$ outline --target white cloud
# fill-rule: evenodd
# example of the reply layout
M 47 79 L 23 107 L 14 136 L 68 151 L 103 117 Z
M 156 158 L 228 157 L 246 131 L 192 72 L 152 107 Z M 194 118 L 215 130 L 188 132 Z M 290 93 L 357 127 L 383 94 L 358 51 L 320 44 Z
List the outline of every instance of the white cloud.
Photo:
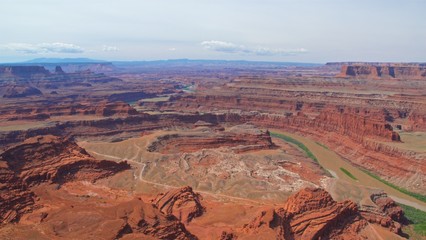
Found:
M 114 46 L 103 45 L 102 47 L 102 51 L 109 52 L 115 52 L 120 50 L 118 47 Z
M 84 49 L 79 46 L 73 44 L 56 42 L 57 43 L 42 43 L 38 44 L 20 43 L 11 43 L 3 45 L 0 46 L 1 48 L 10 50 L 27 54 L 37 54 L 60 53 L 80 53 L 84 52 Z
M 176 48 L 172 47 L 172 48 L 167 49 L 170 51 L 176 51 Z
M 291 49 L 272 48 L 262 47 L 248 47 L 243 45 L 239 45 L 229 42 L 212 40 L 210 41 L 204 41 L 200 44 L 206 49 L 219 52 L 230 53 L 246 54 L 250 55 L 269 56 L 282 55 L 280 56 L 287 55 L 292 55 L 304 53 L 308 52 L 305 48 Z

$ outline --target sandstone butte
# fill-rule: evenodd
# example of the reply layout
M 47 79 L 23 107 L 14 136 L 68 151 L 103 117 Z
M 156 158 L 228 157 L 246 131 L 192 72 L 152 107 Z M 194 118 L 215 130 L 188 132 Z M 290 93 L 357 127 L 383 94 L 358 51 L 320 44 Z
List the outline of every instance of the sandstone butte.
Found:
M 352 64 L 348 65 L 343 65 L 339 77 L 348 77 L 369 78 L 378 79 L 383 78 L 412 79 L 426 79 L 426 66 L 411 64 L 413 65 L 395 64 L 380 64 L 376 65 L 368 64 Z

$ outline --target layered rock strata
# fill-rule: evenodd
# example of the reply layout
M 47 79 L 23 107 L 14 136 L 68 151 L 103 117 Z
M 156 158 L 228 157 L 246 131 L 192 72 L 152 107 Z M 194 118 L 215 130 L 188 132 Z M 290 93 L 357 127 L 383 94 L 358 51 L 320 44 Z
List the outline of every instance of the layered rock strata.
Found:
M 348 77 L 367 78 L 371 78 L 375 79 L 384 78 L 388 79 L 392 78 L 405 79 L 426 79 L 426 66 L 415 65 L 391 64 L 392 65 L 386 64 L 352 64 L 350 65 L 343 65 L 341 69 L 340 77 Z
M 7 149 L 0 156 L 1 202 L 0 200 L 1 215 L 0 222 L 4 223 L 18 221 L 23 213 L 31 211 L 35 202 L 33 193 L 30 187 L 45 183 L 53 183 L 62 184 L 66 182 L 79 180 L 90 181 L 94 181 L 114 174 L 129 168 L 130 166 L 125 162 L 118 163 L 110 161 L 100 161 L 96 160 L 88 154 L 81 148 L 73 142 L 49 135 L 30 138 L 22 143 Z
M 363 235 L 363 231 L 368 227 L 368 220 L 360 212 L 357 205 L 353 202 L 349 200 L 341 202 L 335 202 L 327 192 L 321 189 L 312 189 L 308 188 L 300 191 L 288 199 L 282 207 L 262 211 L 260 215 L 244 227 L 245 234 L 260 236 L 268 236 L 272 239 L 367 239 L 368 236 Z M 379 213 L 374 215 L 383 218 Z M 400 228 L 395 230 L 400 232 Z
M 182 188 L 169 191 L 168 192 L 159 194 L 152 202 L 161 212 L 167 215 L 172 215 L 184 223 L 188 223 L 194 218 L 201 216 L 205 210 L 201 203 L 202 198 L 200 194 L 194 193 L 191 187 L 187 186 Z
M 155 151 L 163 153 L 181 153 L 194 152 L 202 149 L 206 149 L 224 147 L 230 147 L 234 152 L 239 153 L 256 150 L 267 149 L 272 149 L 274 146 L 268 131 L 261 130 L 251 125 L 245 124 L 247 125 L 237 125 L 225 131 L 208 131 L 191 134 L 169 134 L 161 136 L 148 146 L 148 151 L 153 152 Z

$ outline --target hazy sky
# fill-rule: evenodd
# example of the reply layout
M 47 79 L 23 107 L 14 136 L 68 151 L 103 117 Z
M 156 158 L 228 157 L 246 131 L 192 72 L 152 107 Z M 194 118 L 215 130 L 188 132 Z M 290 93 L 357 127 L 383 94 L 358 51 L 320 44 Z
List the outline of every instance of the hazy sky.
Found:
M 18 61 L 42 57 L 85 57 L 109 60 L 145 60 L 187 58 L 194 59 L 232 59 L 309 62 L 346 61 L 417 61 L 426 62 L 426 0 L 114 0 L 0 0 L 0 62 Z

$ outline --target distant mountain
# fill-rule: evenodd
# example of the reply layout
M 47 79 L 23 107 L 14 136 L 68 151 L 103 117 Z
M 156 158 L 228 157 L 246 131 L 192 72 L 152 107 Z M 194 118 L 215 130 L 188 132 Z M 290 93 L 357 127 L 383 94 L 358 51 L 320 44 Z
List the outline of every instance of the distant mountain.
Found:
M 37 58 L 28 61 L 22 62 L 25 63 L 105 63 L 108 61 L 100 60 L 85 58 Z
M 222 66 L 220 65 L 249 66 L 253 65 L 257 66 L 261 66 L 259 65 L 266 66 L 270 65 L 279 66 L 290 66 L 309 67 L 313 67 L 322 66 L 325 64 L 315 63 L 291 62 L 281 62 L 259 61 L 237 60 L 215 60 L 193 59 L 170 59 L 168 60 L 163 60 L 141 61 L 111 61 L 116 66 L 132 66 L 167 65 L 183 65 L 187 66 L 196 65 L 202 65 L 204 66 L 209 65 Z

